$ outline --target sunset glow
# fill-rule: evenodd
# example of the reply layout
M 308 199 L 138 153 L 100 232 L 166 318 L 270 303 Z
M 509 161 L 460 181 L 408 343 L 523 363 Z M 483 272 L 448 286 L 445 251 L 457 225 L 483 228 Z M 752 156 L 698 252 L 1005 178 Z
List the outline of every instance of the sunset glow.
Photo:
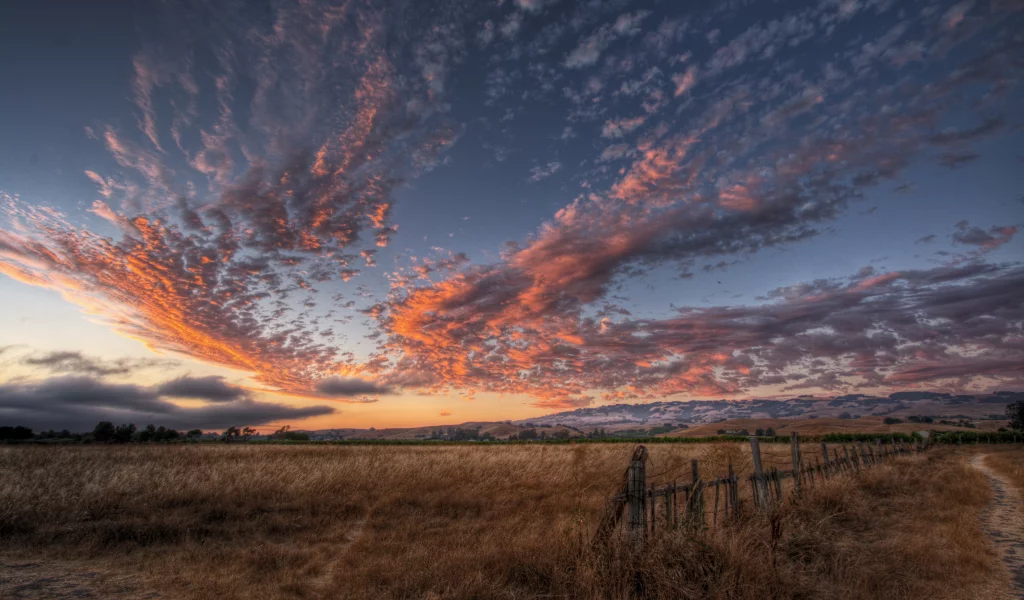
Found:
M 248 11 L 219 2 L 105 5 L 101 11 L 75 4 L 57 25 L 44 8 L 21 3 L 18 27 L 4 24 L 4 55 L 26 57 L 0 64 L 0 298 L 0 417 L 40 427 L 90 427 L 99 416 L 165 415 L 177 427 L 387 427 L 517 419 L 608 403 L 716 398 L 747 399 L 924 389 L 958 393 L 1021 389 L 1024 379 L 1024 148 L 1024 4 L 1013 0 L 820 1 L 771 4 L 539 0 L 399 2 L 271 2 Z

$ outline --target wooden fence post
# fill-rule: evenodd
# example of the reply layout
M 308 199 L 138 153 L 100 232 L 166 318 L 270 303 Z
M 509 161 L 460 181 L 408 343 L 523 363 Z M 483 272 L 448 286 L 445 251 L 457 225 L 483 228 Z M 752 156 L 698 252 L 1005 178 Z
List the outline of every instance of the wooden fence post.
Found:
M 714 509 L 713 512 L 713 527 L 717 527 L 717 518 L 719 503 L 720 484 L 720 480 L 716 477 L 715 484 Z
M 825 442 L 821 440 L 820 445 L 822 454 L 824 462 L 824 468 L 828 477 L 829 471 L 829 464 L 830 460 L 829 458 L 827 446 Z
M 655 532 L 656 524 L 656 514 L 655 510 L 656 506 L 656 502 L 655 487 L 653 481 L 649 484 L 650 518 L 650 530 L 652 537 Z
M 728 471 L 730 483 L 730 491 L 731 497 L 730 501 L 732 505 L 732 516 L 735 521 L 739 516 L 739 489 L 738 480 L 735 475 L 732 463 L 730 460 L 728 467 Z
M 631 539 L 636 547 L 642 547 L 644 541 L 646 530 L 645 520 L 646 516 L 645 504 L 646 494 L 646 486 L 645 459 L 632 460 L 629 469 L 627 493 L 628 526 Z
M 666 484 L 665 493 L 665 508 L 666 530 L 670 530 L 672 527 L 672 487 Z
M 700 478 L 698 460 L 693 458 L 691 462 L 692 476 L 692 484 L 690 520 L 692 526 L 699 529 L 703 529 L 706 523 L 705 518 L 705 502 L 704 498 L 705 484 Z
M 761 510 L 766 510 L 768 501 L 766 497 L 767 486 L 764 477 L 759 445 L 759 441 L 756 436 L 750 436 L 750 441 L 753 460 L 754 472 L 753 476 L 755 505 Z
M 857 466 L 851 459 L 848 448 L 844 443 L 843 447 L 844 451 L 845 459 L 850 468 L 854 470 L 858 470 Z
M 797 493 L 800 493 L 802 485 L 800 467 L 801 462 L 800 457 L 800 453 L 799 436 L 798 432 L 791 432 L 791 453 L 794 482 L 794 487 Z
M 672 487 L 672 522 L 673 528 L 678 527 L 678 503 L 677 484 L 676 480 L 673 480 Z

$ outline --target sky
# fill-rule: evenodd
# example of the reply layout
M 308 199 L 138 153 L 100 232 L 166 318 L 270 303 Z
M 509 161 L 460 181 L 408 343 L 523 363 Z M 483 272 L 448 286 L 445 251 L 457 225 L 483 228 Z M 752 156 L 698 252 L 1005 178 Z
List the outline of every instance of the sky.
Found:
M 663 400 L 767 398 L 923 389 L 964 393 L 1024 388 L 1024 71 L 1024 3 L 1020 0 L 819 0 L 815 1 L 443 0 L 67 2 L 43 0 L 0 7 L 0 423 L 88 430 L 99 420 L 219 429 L 234 425 L 305 428 L 392 427 L 516 419 L 601 404 Z

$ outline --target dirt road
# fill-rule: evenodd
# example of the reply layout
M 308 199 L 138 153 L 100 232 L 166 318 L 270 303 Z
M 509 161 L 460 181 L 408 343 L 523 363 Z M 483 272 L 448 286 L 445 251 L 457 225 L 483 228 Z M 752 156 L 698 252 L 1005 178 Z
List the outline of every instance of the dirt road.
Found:
M 1013 598 L 1024 598 L 1024 520 L 1020 508 L 1023 499 L 1017 489 L 999 473 L 985 464 L 986 455 L 980 454 L 970 458 L 970 464 L 982 472 L 990 482 L 994 496 L 992 504 L 983 514 L 983 524 L 985 530 L 1010 573 L 1014 590 Z

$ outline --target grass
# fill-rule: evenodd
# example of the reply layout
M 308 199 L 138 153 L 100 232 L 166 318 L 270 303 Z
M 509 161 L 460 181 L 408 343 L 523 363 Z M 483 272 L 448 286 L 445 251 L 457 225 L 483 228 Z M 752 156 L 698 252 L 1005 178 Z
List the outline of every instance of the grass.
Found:
M 636 554 L 620 535 L 601 548 L 589 543 L 608 496 L 616 489 L 632 448 L 624 443 L 570 446 L 282 446 L 0 447 L 0 534 L 6 554 L 130 572 L 166 598 L 521 598 L 526 597 L 617 598 L 635 596 L 654 598 L 858 598 L 965 597 L 996 582 L 998 568 L 977 526 L 977 513 L 989 499 L 984 478 L 954 453 L 940 450 L 817 486 L 769 517 L 752 516 L 726 528 L 698 535 L 658 535 L 643 554 Z M 740 475 L 749 472 L 749 445 L 721 443 L 651 446 L 649 472 L 657 483 L 689 480 L 690 458 L 697 458 L 708 477 L 723 474 L 731 461 Z M 765 465 L 789 468 L 788 446 L 762 446 Z M 817 452 L 814 444 L 804 447 L 805 457 Z

